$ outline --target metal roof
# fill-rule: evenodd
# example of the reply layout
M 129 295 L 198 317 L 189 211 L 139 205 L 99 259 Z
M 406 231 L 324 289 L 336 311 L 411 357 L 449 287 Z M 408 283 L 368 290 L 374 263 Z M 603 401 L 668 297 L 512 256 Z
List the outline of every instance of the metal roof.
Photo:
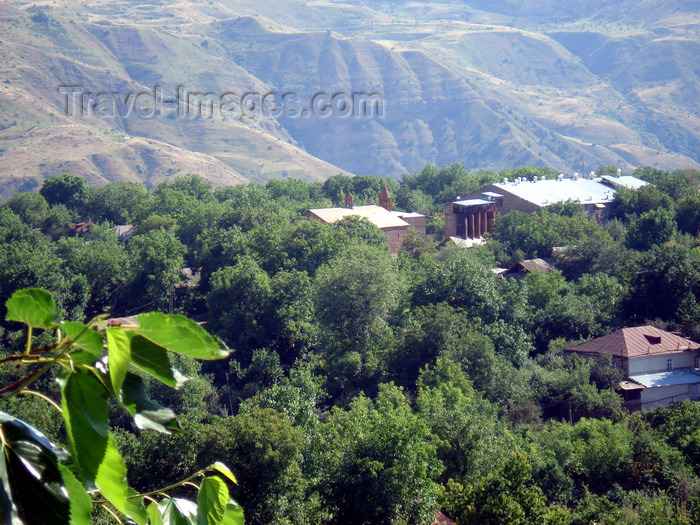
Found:
M 608 183 L 617 186 L 621 186 L 625 187 L 629 189 L 638 189 L 648 184 L 647 182 L 637 178 L 633 176 L 622 176 L 618 177 L 606 175 L 600 178 Z
M 565 179 L 563 180 L 538 180 L 534 182 L 530 181 L 498 183 L 492 185 L 498 189 L 507 192 L 539 206 L 543 206 L 557 202 L 562 202 L 570 200 L 579 202 L 583 204 L 590 204 L 611 202 L 614 197 L 615 189 L 600 182 L 588 179 Z
M 354 216 L 367 219 L 379 228 L 402 227 L 408 227 L 409 224 L 391 212 L 382 207 L 374 205 L 369 205 L 365 206 L 356 206 L 352 208 L 334 208 L 312 209 L 308 212 L 317 218 L 327 223 L 333 223 L 345 217 Z
M 405 212 L 392 210 L 391 213 L 401 218 L 407 217 L 408 218 L 415 218 L 426 217 L 426 216 L 417 212 Z
M 463 206 L 473 206 L 487 204 L 493 204 L 493 201 L 482 199 L 470 199 L 466 200 L 462 200 L 453 202 L 453 204 Z
M 482 192 L 482 196 L 483 195 L 494 197 L 503 197 L 503 195 L 495 192 L 487 191 L 486 192 Z
M 518 263 L 507 271 L 510 273 L 515 272 L 532 272 L 536 270 L 540 270 L 546 273 L 550 272 L 555 268 L 546 261 L 540 258 L 524 260 Z
M 452 236 L 449 239 L 452 243 L 461 248 L 472 248 L 479 245 L 484 244 L 484 240 L 480 238 L 474 239 L 470 238 L 466 239 L 460 237 Z
M 592 340 L 567 349 L 566 351 L 576 352 L 591 355 L 609 354 L 614 356 L 632 358 L 656 355 L 674 354 L 689 351 L 695 351 L 700 349 L 700 345 L 688 339 L 672 333 L 648 325 L 634 328 L 624 328 Z
M 647 373 L 631 375 L 630 379 L 646 387 L 657 387 L 678 385 L 700 383 L 700 374 L 693 369 L 689 368 L 682 368 L 671 371 L 651 373 Z

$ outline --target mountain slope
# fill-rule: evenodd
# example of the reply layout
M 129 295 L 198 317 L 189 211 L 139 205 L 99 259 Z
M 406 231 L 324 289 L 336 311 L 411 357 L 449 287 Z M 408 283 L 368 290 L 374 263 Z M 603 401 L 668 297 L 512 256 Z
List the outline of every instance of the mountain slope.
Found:
M 523 164 L 547 165 L 565 171 L 587 171 L 609 163 L 627 169 L 649 164 L 665 168 L 700 168 L 700 62 L 700 1 L 618 0 L 563 3 L 550 0 L 467 0 L 460 2 L 281 1 L 264 3 L 242 0 L 176 3 L 78 0 L 70 4 L 49 2 L 0 4 L 0 199 L 18 188 L 34 188 L 46 177 L 62 170 L 84 174 L 93 184 L 122 178 L 152 184 L 176 174 L 196 171 L 219 184 L 284 177 L 321 180 L 339 172 L 400 176 L 429 163 L 463 162 L 467 167 L 503 168 Z M 336 114 L 322 116 L 314 105 L 320 95 L 330 100 L 340 92 L 336 101 L 353 101 L 353 94 L 371 94 L 378 100 L 375 114 L 346 114 L 334 105 Z M 190 97 L 177 114 L 174 106 L 148 113 L 149 105 L 157 107 L 158 92 L 168 101 L 180 93 L 210 94 Z M 294 96 L 296 112 L 270 111 L 269 94 Z M 83 111 L 73 103 L 71 89 L 85 92 Z

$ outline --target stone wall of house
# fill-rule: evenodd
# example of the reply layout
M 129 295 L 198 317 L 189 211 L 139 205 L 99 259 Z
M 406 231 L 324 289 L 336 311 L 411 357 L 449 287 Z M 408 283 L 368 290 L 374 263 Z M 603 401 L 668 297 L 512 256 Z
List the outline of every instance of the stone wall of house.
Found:
M 422 216 L 420 217 L 403 217 L 403 220 L 414 228 L 423 235 L 426 235 L 427 221 L 427 216 Z
M 406 226 L 392 227 L 382 228 L 382 230 L 387 236 L 387 241 L 390 247 L 391 253 L 398 253 L 402 245 L 408 230 L 408 225 Z

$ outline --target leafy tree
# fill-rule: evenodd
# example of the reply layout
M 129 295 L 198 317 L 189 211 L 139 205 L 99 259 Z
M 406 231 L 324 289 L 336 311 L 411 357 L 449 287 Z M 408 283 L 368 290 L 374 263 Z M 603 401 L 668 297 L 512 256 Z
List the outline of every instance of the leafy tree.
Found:
M 65 278 L 61 271 L 61 259 L 57 256 L 54 246 L 50 245 L 43 235 L 22 222 L 19 216 L 12 212 L 9 207 L 0 207 L 0 299 L 3 304 L 15 290 L 25 287 L 40 286 L 47 288 L 56 293 L 65 291 L 64 283 Z M 4 315 L 4 305 L 0 310 Z
M 547 207 L 535 213 L 527 214 L 516 210 L 505 215 L 499 215 L 494 222 L 491 237 L 497 243 L 495 250 L 502 249 L 507 255 L 518 249 L 523 251 L 526 258 L 543 257 L 551 256 L 554 246 L 563 246 L 578 245 L 599 234 L 601 230 L 600 225 L 577 214 L 570 216 L 550 211 Z
M 629 227 L 627 244 L 631 248 L 641 250 L 647 250 L 654 245 L 661 245 L 669 241 L 672 237 L 675 231 L 676 225 L 673 212 L 665 209 L 656 209 L 644 213 L 635 220 Z
M 385 373 L 384 356 L 392 344 L 389 319 L 401 295 L 402 287 L 395 264 L 385 246 L 379 247 L 351 244 L 318 270 L 314 282 L 314 302 L 316 317 L 322 329 L 320 346 L 328 381 L 327 387 L 332 394 L 346 399 L 356 394 L 358 389 L 375 389 L 380 377 Z
M 548 418 L 572 421 L 585 417 L 615 417 L 619 415 L 622 403 L 620 396 L 613 389 L 599 390 L 592 381 L 591 374 L 592 362 L 574 355 L 562 367 L 551 367 L 543 369 L 535 369 L 530 379 L 530 385 L 536 393 L 543 408 L 543 415 Z
M 400 294 L 400 285 L 395 265 L 385 247 L 375 247 L 358 244 L 346 248 L 318 270 L 315 281 L 315 305 L 318 319 L 324 326 L 334 331 L 345 339 L 358 341 L 360 348 L 367 347 L 375 336 L 386 324 Z
M 425 422 L 414 414 L 400 389 L 392 385 L 383 385 L 375 402 L 362 395 L 354 399 L 347 410 L 333 408 L 314 436 L 311 468 L 320 473 L 318 488 L 332 516 L 330 523 L 347 524 L 410 522 L 420 524 L 432 524 L 435 516 L 437 487 L 435 480 L 443 469 L 438 459 L 435 439 Z
M 515 452 L 511 457 L 504 460 L 500 469 L 476 485 L 466 485 L 450 480 L 440 494 L 441 503 L 449 515 L 453 517 L 457 524 L 483 523 L 496 525 L 501 523 L 534 524 L 549 522 L 546 501 L 541 489 L 532 482 L 532 469 L 528 456 L 521 452 Z
M 47 213 L 41 226 L 41 231 L 50 238 L 55 240 L 60 237 L 74 234 L 69 227 L 75 223 L 76 216 L 63 204 L 52 205 Z
M 333 225 L 336 230 L 343 233 L 348 239 L 375 246 L 381 246 L 385 244 L 387 240 L 386 234 L 369 221 L 368 219 L 349 216 L 338 221 Z
M 669 210 L 673 209 L 673 202 L 671 198 L 653 185 L 645 185 L 640 188 L 635 190 L 624 188 L 617 188 L 612 205 L 612 216 L 622 220 L 628 220 L 636 215 L 641 215 L 648 212 L 662 208 Z
M 689 297 L 696 298 L 700 292 L 700 255 L 686 246 L 672 243 L 662 246 L 655 246 L 638 258 L 634 273 L 631 279 L 630 292 L 626 305 L 627 315 L 647 319 L 659 318 L 663 320 L 671 320 L 675 318 L 685 298 Z
M 645 418 L 667 443 L 679 449 L 686 457 L 697 473 L 700 473 L 700 404 L 687 400 L 676 404 L 668 408 L 660 407 L 648 413 Z
M 416 402 L 418 413 L 430 426 L 432 433 L 441 440 L 437 455 L 445 467 L 442 479 L 465 479 L 478 480 L 492 471 L 494 462 L 500 463 L 509 455 L 515 445 L 514 440 L 505 430 L 505 425 L 497 419 L 498 409 L 474 391 L 469 380 L 459 366 L 440 356 L 433 367 L 422 369 Z
M 346 193 L 349 189 L 353 188 L 352 183 L 352 178 L 345 175 L 338 174 L 330 177 L 324 181 L 322 186 L 325 197 L 331 200 L 334 205 L 338 206 L 343 204 Z
M 678 229 L 683 232 L 696 236 L 700 231 L 700 195 L 694 193 L 684 198 L 677 203 L 676 212 L 676 220 Z
M 272 409 L 250 406 L 234 417 L 221 420 L 212 426 L 218 429 L 217 438 L 208 443 L 208 447 L 202 454 L 203 464 L 219 461 L 236 466 L 238 483 L 232 494 L 246 510 L 246 523 L 265 525 L 272 523 L 314 521 L 313 506 L 305 498 L 306 483 L 301 473 L 303 438 L 301 429 L 294 426 L 288 418 Z
M 3 206 L 7 207 L 20 217 L 25 224 L 33 228 L 36 228 L 41 226 L 49 210 L 49 206 L 46 200 L 42 195 L 33 193 L 15 193 Z
M 419 258 L 423 255 L 431 254 L 436 251 L 435 246 L 431 240 L 413 228 L 409 228 L 408 234 L 404 237 L 400 251 L 402 253 L 404 253 L 413 258 Z
M 294 363 L 297 358 L 304 355 L 317 344 L 318 330 L 314 315 L 313 292 L 312 281 L 305 272 L 295 270 L 279 272 L 270 279 L 270 300 L 267 306 L 267 311 L 263 329 L 270 339 L 270 345 L 276 350 L 284 364 L 288 366 Z
M 101 187 L 93 187 L 89 189 L 84 207 L 85 214 L 96 221 L 108 221 L 116 225 L 132 224 L 136 217 L 137 210 L 149 206 L 152 196 L 142 183 L 116 181 Z
M 471 318 L 489 322 L 495 320 L 498 306 L 498 296 L 495 289 L 496 277 L 490 269 L 492 265 L 482 259 L 477 250 L 443 249 L 435 258 L 425 259 L 422 264 L 420 279 L 412 292 L 412 302 L 416 305 L 445 302 L 455 308 L 463 311 Z
M 112 239 L 85 241 L 78 238 L 64 238 L 59 240 L 58 249 L 64 259 L 66 269 L 73 274 L 85 276 L 89 290 L 90 299 L 85 307 L 93 313 L 97 313 L 115 306 L 121 297 L 132 277 L 131 259 L 124 246 L 112 235 Z
M 128 250 L 136 270 L 129 298 L 129 304 L 131 308 L 142 308 L 147 305 L 163 308 L 167 303 L 167 298 L 174 290 L 174 285 L 181 280 L 181 270 L 184 266 L 184 256 L 186 252 L 186 248 L 176 237 L 172 231 L 160 230 L 153 230 L 143 234 L 134 236 L 130 239 Z
M 682 170 L 677 170 L 671 173 L 661 169 L 650 167 L 644 167 L 636 169 L 633 175 L 653 185 L 661 191 L 667 194 L 675 200 L 691 195 L 697 192 L 697 187 L 699 179 L 697 170 L 690 169 Z
M 252 258 L 243 258 L 234 266 L 224 267 L 214 273 L 211 279 L 211 290 L 207 296 L 208 315 L 212 330 L 216 332 L 236 350 L 236 357 L 246 365 L 249 363 L 252 350 L 266 345 L 266 335 L 261 329 L 271 296 L 270 279 Z
M 86 179 L 66 173 L 61 175 L 51 177 L 45 180 L 39 191 L 49 205 L 63 204 L 69 208 L 73 209 L 77 209 L 83 205 L 87 195 L 88 189 Z
M 432 366 L 437 358 L 449 349 L 454 342 L 453 334 L 460 324 L 460 318 L 452 307 L 444 303 L 440 303 L 418 307 L 407 313 L 400 331 L 396 330 L 399 340 L 393 353 L 389 358 L 388 368 L 390 376 L 400 385 L 409 389 L 413 389 L 421 369 L 426 366 Z
M 219 475 L 206 476 L 206 472 L 215 472 L 235 483 L 235 478 L 223 464 L 216 463 L 189 476 L 185 482 L 202 477 L 197 493 L 198 506 L 189 501 L 165 494 L 183 483 L 148 493 L 151 503 L 146 508 L 143 494 L 136 493 L 125 483 L 126 468 L 109 427 L 109 399 L 114 400 L 131 415 L 138 428 L 168 433 L 180 429 L 173 411 L 156 404 L 145 395 L 142 378 L 133 371 L 147 374 L 172 387 L 178 384 L 178 374 L 169 365 L 168 352 L 175 352 L 203 359 L 217 359 L 225 355 L 215 340 L 188 318 L 155 313 L 139 315 L 138 326 L 127 328 L 97 326 L 101 321 L 57 323 L 56 305 L 48 292 L 33 288 L 16 291 L 6 303 L 8 321 L 24 323 L 28 328 L 26 352 L 4 357 L 0 362 L 7 364 L 22 363 L 30 368 L 19 380 L 2 389 L 3 401 L 23 393 L 31 393 L 30 386 L 57 364 L 62 369 L 58 377 L 61 394 L 61 413 L 72 458 L 71 465 L 65 464 L 65 455 L 38 430 L 5 412 L 0 412 L 0 429 L 2 436 L 2 482 L 0 505 L 1 514 L 10 522 L 35 523 L 89 523 L 93 505 L 98 505 L 116 517 L 118 513 L 138 523 L 193 520 L 209 524 L 242 523 L 242 510 L 229 496 L 228 487 Z M 34 330 L 55 330 L 58 336 L 52 345 L 36 347 L 33 335 Z M 43 394 L 36 393 L 55 406 L 59 406 Z M 87 487 L 99 496 L 95 499 L 86 491 Z M 102 358 L 105 347 L 109 360 Z

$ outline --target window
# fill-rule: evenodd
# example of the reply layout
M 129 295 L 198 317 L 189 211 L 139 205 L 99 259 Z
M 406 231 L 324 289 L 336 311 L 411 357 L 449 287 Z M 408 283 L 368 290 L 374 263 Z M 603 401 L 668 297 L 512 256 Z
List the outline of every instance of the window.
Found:
M 700 357 L 696 355 L 694 358 L 694 362 L 693 367 L 696 368 L 700 368 Z
M 667 359 L 667 371 L 671 371 L 673 370 L 672 359 Z
M 656 336 L 648 335 L 645 334 L 644 336 L 650 344 L 654 345 L 656 344 L 660 344 L 661 342 L 661 338 L 660 336 Z

